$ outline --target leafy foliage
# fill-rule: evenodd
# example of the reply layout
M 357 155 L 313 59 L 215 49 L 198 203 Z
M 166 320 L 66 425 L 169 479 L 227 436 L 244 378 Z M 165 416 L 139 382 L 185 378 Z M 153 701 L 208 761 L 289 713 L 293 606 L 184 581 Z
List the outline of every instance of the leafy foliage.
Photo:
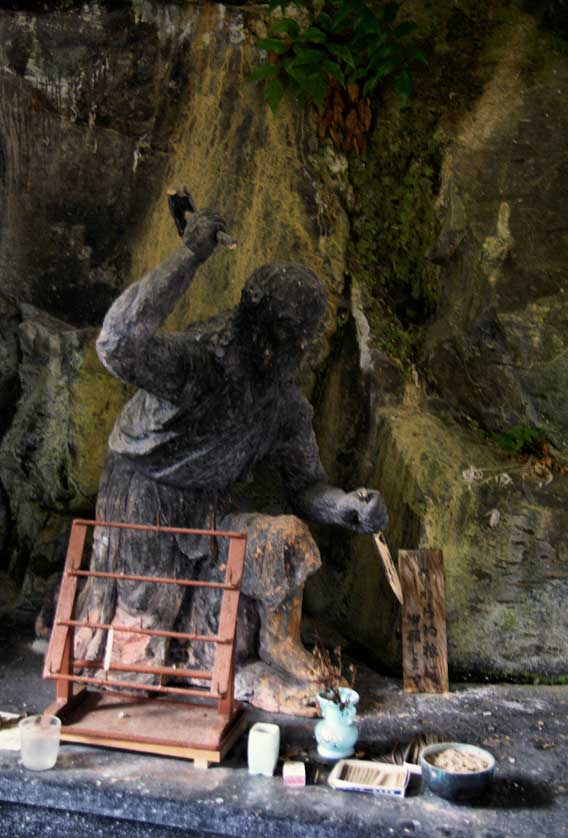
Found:
M 518 461 L 524 464 L 524 468 L 537 477 L 541 481 L 541 485 L 547 485 L 553 480 L 554 476 L 568 476 L 568 464 L 553 447 L 546 434 L 542 429 L 523 425 L 518 425 L 510 428 L 505 432 L 492 436 L 495 442 L 501 450 L 509 455 L 513 454 Z
M 542 429 L 520 425 L 512 427 L 505 432 L 496 436 L 495 440 L 498 446 L 504 451 L 515 454 L 541 456 L 547 452 L 547 438 L 545 433 Z
M 290 3 L 303 12 L 304 24 L 291 17 L 283 16 L 272 23 L 268 37 L 257 41 L 257 47 L 267 52 L 267 61 L 254 69 L 252 78 L 264 83 L 263 95 L 272 110 L 276 112 L 286 88 L 291 88 L 316 104 L 321 111 L 320 138 L 329 133 L 336 145 L 363 151 L 371 120 L 370 97 L 392 78 L 400 95 L 406 99 L 411 93 L 411 65 L 417 61 L 426 62 L 426 58 L 409 38 L 416 29 L 416 24 L 408 19 L 397 23 L 401 3 L 384 2 L 376 10 L 364 0 L 316 0 L 313 4 L 306 0 L 270 0 L 271 12 L 279 7 L 284 15 Z

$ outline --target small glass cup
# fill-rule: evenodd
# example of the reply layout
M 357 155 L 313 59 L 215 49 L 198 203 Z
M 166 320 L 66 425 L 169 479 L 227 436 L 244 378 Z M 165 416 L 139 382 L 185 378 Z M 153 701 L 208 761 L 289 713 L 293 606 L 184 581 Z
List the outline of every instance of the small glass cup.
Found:
M 28 769 L 38 771 L 50 769 L 55 765 L 58 756 L 60 740 L 61 721 L 58 717 L 46 714 L 27 717 L 19 722 L 21 742 L 21 754 L 23 765 Z

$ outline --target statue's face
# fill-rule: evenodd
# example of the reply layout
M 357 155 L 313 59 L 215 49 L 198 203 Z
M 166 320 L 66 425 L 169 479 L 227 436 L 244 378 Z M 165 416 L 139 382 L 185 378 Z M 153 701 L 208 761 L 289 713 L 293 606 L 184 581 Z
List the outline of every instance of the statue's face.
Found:
M 262 369 L 266 371 L 272 370 L 275 375 L 289 375 L 298 370 L 307 347 L 317 332 L 318 321 L 307 317 L 303 321 L 290 317 L 284 313 L 276 317 L 270 324 L 266 324 L 261 340 L 257 341 L 257 350 L 260 350 L 258 360 Z
M 266 378 L 289 378 L 300 366 L 306 347 L 316 335 L 325 310 L 325 294 L 320 282 L 312 272 L 297 263 L 289 262 L 275 262 L 254 271 L 245 286 L 241 298 L 241 333 L 247 346 L 247 352 L 257 370 Z

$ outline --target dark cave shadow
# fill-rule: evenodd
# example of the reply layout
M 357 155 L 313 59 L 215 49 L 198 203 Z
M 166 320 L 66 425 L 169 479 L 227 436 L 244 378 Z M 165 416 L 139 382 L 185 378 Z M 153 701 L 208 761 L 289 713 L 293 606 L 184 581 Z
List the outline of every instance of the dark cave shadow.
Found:
M 63 748 L 59 753 L 55 768 L 56 772 L 65 771 L 85 770 L 100 771 L 101 767 L 101 753 L 99 749 L 79 750 L 86 746 L 80 744 L 77 749 L 73 748 L 68 750 L 68 746 L 74 743 L 63 743 Z
M 536 781 L 520 775 L 509 775 L 505 778 L 495 777 L 491 787 L 481 798 L 467 801 L 454 801 L 457 803 L 480 809 L 497 809 L 534 808 L 550 806 L 554 801 L 555 797 L 550 784 L 543 781 Z

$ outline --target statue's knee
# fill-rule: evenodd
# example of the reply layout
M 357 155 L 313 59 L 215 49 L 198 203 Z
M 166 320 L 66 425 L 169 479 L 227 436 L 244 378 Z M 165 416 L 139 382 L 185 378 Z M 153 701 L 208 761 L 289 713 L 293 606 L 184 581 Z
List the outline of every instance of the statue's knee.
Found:
M 258 526 L 258 530 L 262 531 L 267 539 L 283 547 L 301 547 L 305 549 L 308 547 L 317 549 L 315 543 L 308 526 L 303 520 L 294 515 L 287 515 L 271 516 L 263 515 L 259 517 Z
M 259 516 L 254 527 L 248 529 L 247 555 L 242 589 L 244 593 L 273 607 L 278 605 L 289 595 L 301 590 L 307 577 L 316 571 L 321 565 L 320 553 L 307 525 L 301 519 L 291 515 L 281 516 Z

